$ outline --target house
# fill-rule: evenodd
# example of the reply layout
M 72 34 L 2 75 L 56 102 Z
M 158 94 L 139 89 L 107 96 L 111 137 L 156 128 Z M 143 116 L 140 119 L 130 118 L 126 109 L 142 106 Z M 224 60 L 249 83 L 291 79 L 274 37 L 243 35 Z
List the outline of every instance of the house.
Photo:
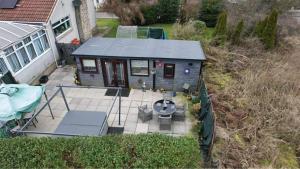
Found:
M 2 25 L 0 27 L 0 38 L 4 43 L 7 39 L 7 45 L 1 45 L 1 50 L 5 52 L 1 56 L 0 70 L 8 69 L 16 79 L 18 81 L 22 83 L 31 83 L 36 79 L 46 70 L 50 67 L 54 69 L 63 54 L 59 44 L 70 44 L 72 40 L 77 39 L 83 42 L 90 38 L 96 26 L 95 8 L 92 0 L 11 0 L 2 0 L 0 4 L 0 20 Z M 34 51 L 38 54 L 40 53 L 38 59 L 47 60 L 47 62 L 40 64 L 32 64 L 33 60 L 26 64 L 22 64 L 22 58 L 32 55 L 27 49 L 22 52 L 18 52 L 18 44 L 26 46 L 27 38 L 34 42 L 33 43 Z M 39 46 L 34 44 L 35 32 L 30 30 L 26 36 L 23 29 L 14 28 L 19 26 L 22 27 L 30 27 L 35 28 L 37 32 L 42 31 L 47 39 L 50 50 L 44 51 L 41 53 L 38 50 Z M 16 56 L 13 62 L 8 60 L 10 53 L 6 51 L 12 51 Z M 40 36 L 39 33 L 36 35 Z
M 9 69 L 17 81 L 22 82 L 28 82 L 32 81 L 32 78 L 37 77 L 39 73 L 41 73 L 46 70 L 48 66 L 55 62 L 56 59 L 54 53 L 53 47 L 50 46 L 49 38 L 45 31 L 43 26 L 17 23 L 9 22 L 0 22 L 0 74 L 5 74 Z
M 80 81 L 82 85 L 95 86 L 135 88 L 139 88 L 143 87 L 155 89 L 160 89 L 180 91 L 185 83 L 189 84 L 192 90 L 196 88 L 201 74 L 202 64 L 206 59 L 203 51 L 200 42 L 196 41 L 171 40 L 149 39 L 136 39 L 114 38 L 104 38 L 96 37 L 90 39 L 81 46 L 76 51 L 72 52 L 76 59 L 79 76 Z

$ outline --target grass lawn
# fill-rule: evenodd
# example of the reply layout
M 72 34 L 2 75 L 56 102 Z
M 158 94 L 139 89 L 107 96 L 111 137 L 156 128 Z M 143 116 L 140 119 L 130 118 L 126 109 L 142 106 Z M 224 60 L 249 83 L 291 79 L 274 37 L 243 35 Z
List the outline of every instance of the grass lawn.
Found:
M 117 19 L 98 19 L 97 21 L 97 25 L 101 34 L 105 34 L 102 36 L 107 37 L 115 37 L 116 35 L 117 29 L 120 24 L 119 20 Z M 152 24 L 154 25 L 149 25 L 144 27 L 162 27 L 166 32 L 168 36 L 168 39 L 172 39 L 173 38 L 173 34 L 172 29 L 173 24 Z
M 99 29 L 100 34 L 104 35 L 102 36 L 105 37 L 116 37 L 116 35 L 117 29 L 120 24 L 119 20 L 117 19 L 98 19 L 97 21 L 97 25 Z M 173 33 L 173 25 L 172 23 L 170 24 L 155 24 L 144 26 L 140 26 L 140 28 L 145 27 L 159 27 L 163 28 L 166 33 L 167 33 L 168 39 L 172 39 L 174 38 Z M 204 33 L 204 39 L 208 41 L 210 41 L 212 38 L 214 30 L 214 28 L 207 28 L 205 32 Z
M 99 33 L 104 34 L 103 36 L 106 37 L 115 37 L 117 30 L 118 26 L 120 23 L 118 19 L 98 19 L 97 21 L 97 25 L 99 29 Z

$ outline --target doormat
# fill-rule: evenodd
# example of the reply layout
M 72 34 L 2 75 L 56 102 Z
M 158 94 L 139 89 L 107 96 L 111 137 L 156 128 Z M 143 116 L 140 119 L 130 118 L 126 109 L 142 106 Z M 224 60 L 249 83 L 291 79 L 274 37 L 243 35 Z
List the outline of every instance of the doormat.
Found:
M 107 92 L 106 90 L 105 96 L 116 96 L 118 89 L 107 89 Z M 124 97 L 128 97 L 130 93 L 130 89 L 122 89 L 121 92 L 121 96 Z
M 109 127 L 108 130 L 107 134 L 123 134 L 124 130 L 124 127 Z

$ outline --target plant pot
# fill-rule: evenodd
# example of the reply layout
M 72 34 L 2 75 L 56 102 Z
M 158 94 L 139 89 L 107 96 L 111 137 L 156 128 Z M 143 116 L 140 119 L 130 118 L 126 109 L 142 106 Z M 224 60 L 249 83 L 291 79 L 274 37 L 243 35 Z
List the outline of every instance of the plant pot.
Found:
M 196 93 L 192 93 L 191 95 L 192 101 L 194 101 L 198 99 L 199 99 L 199 95 Z

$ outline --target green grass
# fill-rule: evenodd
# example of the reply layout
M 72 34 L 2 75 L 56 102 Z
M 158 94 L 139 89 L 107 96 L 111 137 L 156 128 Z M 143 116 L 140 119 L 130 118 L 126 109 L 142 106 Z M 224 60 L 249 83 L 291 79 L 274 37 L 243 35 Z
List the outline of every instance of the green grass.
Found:
M 105 34 L 102 36 L 107 37 L 116 37 L 116 35 L 117 29 L 120 24 L 119 20 L 117 19 L 98 19 L 97 21 L 97 25 L 101 34 Z M 173 24 L 152 24 L 154 25 L 143 26 L 146 27 L 162 27 L 167 34 L 168 35 L 168 39 L 172 39 L 173 37 L 173 30 L 172 28 Z
M 104 34 L 104 37 L 115 37 L 116 35 L 117 29 L 120 23 L 118 19 L 98 19 L 97 21 L 97 25 L 99 29 L 99 32 L 102 34 Z
M 192 137 L 174 137 L 156 134 L 143 134 L 139 135 L 114 135 L 99 137 L 84 137 L 62 138 L 41 138 L 19 137 L 11 139 L 0 139 L 0 169 L 11 168 L 199 168 L 201 163 L 200 158 L 199 145 L 196 138 Z

